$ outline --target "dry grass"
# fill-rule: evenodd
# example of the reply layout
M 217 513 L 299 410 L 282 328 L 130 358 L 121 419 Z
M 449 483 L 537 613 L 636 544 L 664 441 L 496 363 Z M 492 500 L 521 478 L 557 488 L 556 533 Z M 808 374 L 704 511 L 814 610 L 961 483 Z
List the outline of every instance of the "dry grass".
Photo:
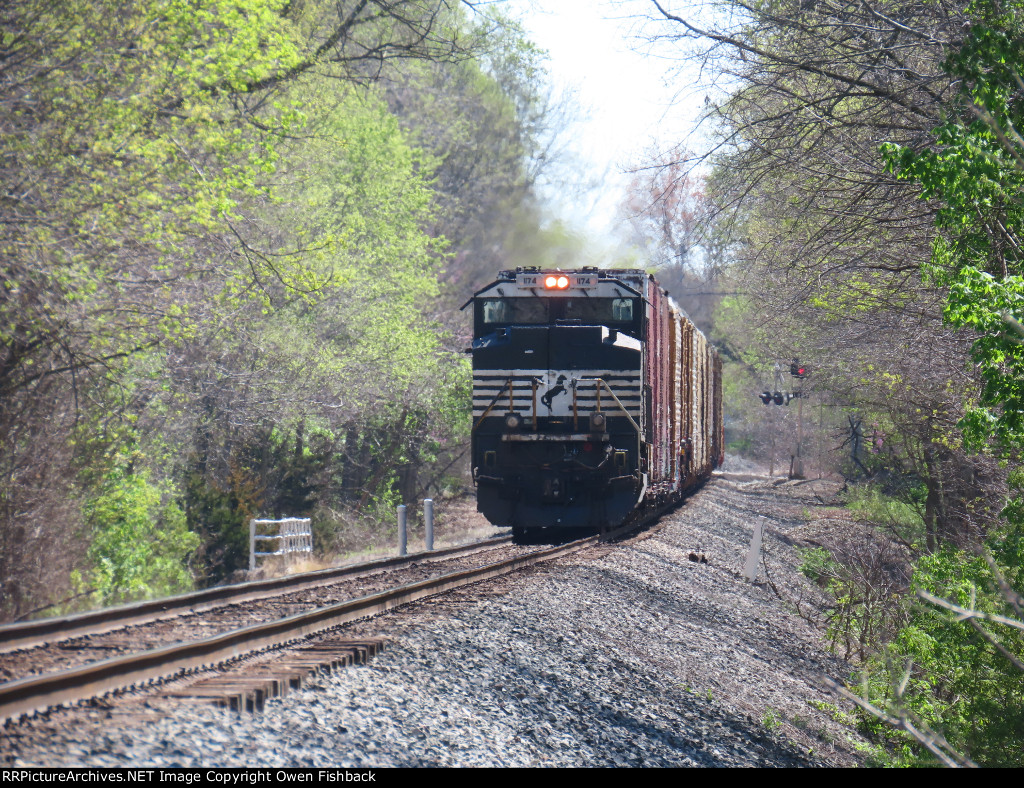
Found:
M 397 521 L 384 522 L 346 512 L 328 511 L 314 515 L 314 555 L 290 558 L 276 557 L 264 559 L 254 572 L 246 573 L 247 580 L 263 579 L 365 562 L 398 555 Z M 450 498 L 434 498 L 434 548 L 455 546 L 507 534 L 510 530 L 494 527 L 476 511 L 476 497 L 464 495 Z M 413 554 L 425 550 L 425 535 L 421 511 L 417 510 L 410 518 L 408 537 L 408 553 Z

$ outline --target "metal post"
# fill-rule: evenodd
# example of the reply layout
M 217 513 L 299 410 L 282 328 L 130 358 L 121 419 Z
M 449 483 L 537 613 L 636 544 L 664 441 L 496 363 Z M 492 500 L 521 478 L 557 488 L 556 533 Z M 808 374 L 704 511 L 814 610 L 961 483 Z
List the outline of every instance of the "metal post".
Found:
M 754 581 L 758 573 L 758 566 L 761 556 L 764 520 L 764 516 L 760 516 L 754 528 L 750 548 L 745 565 L 744 572 L 745 578 L 750 582 Z
M 398 506 L 397 508 L 399 535 L 399 556 L 407 556 L 407 506 L 403 504 Z
M 250 536 L 250 552 L 249 571 L 254 571 L 256 558 L 255 553 L 255 540 L 256 524 L 255 519 L 251 519 L 249 524 Z
M 429 498 L 423 500 L 423 508 L 425 528 L 425 546 L 427 551 L 431 551 L 434 549 L 433 544 L 434 540 L 433 525 L 433 500 Z
M 798 397 L 797 422 L 797 433 L 795 453 L 791 464 L 790 479 L 801 479 L 805 478 L 803 467 L 803 460 L 801 455 L 802 437 L 802 408 L 803 398 L 802 395 Z

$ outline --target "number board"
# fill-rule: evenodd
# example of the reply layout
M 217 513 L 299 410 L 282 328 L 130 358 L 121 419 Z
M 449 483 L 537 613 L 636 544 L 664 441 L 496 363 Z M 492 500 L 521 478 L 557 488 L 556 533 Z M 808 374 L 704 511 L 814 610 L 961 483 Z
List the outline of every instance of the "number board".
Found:
M 546 272 L 542 273 L 517 273 L 516 278 L 517 288 L 539 288 L 544 289 L 544 279 L 548 276 L 566 276 L 569 280 L 568 288 L 595 288 L 598 284 L 598 275 L 591 273 L 586 274 L 567 272 Z

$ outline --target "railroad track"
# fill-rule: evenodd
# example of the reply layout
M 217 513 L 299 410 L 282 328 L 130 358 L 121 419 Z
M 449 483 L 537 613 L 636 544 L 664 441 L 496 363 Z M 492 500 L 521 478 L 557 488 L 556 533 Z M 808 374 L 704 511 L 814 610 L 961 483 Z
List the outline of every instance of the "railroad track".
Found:
M 22 664 L 35 662 L 32 657 L 53 649 L 72 660 L 75 653 L 90 652 L 91 659 L 69 667 L 65 663 L 40 675 L 28 675 L 0 683 L 0 720 L 14 719 L 26 714 L 97 697 L 110 692 L 182 676 L 225 663 L 245 661 L 254 654 L 297 644 L 311 635 L 412 602 L 574 552 L 599 541 L 598 535 L 539 550 L 503 545 L 507 538 L 427 556 L 421 555 L 346 568 L 251 583 L 63 619 L 75 637 L 63 637 L 59 620 L 0 627 L 0 639 L 8 649 L 7 633 L 17 634 L 22 643 L 36 643 L 35 647 L 21 646 L 6 656 Z M 380 641 L 308 645 L 273 669 L 258 673 L 260 689 L 250 691 L 251 680 L 221 676 L 206 694 L 224 693 L 225 687 L 242 687 L 231 695 L 231 706 L 258 706 L 265 693 L 282 693 L 301 671 L 315 671 L 364 659 L 381 646 Z M 395 587 L 393 579 L 385 587 L 355 598 L 312 606 L 308 594 L 359 578 L 402 566 L 406 572 L 428 557 L 433 565 L 504 549 L 512 554 L 498 560 L 466 566 Z M 246 614 L 255 603 L 264 606 L 263 621 L 240 626 L 205 622 L 211 611 L 231 608 Z M 191 635 L 184 637 L 173 626 L 160 633 L 164 644 L 149 648 L 151 631 L 169 618 L 196 618 Z M 126 652 L 104 659 L 94 659 L 97 650 Z M 194 633 L 212 627 L 220 630 L 204 638 Z M 113 640 L 95 637 L 115 629 Z M 37 645 L 48 638 L 56 642 L 49 645 Z M 205 697 L 198 690 L 190 697 Z
M 337 583 L 341 579 L 354 578 L 427 561 L 431 562 L 478 553 L 510 543 L 512 537 L 505 536 L 479 542 L 401 557 L 390 558 L 269 579 L 216 587 L 175 596 L 68 616 L 49 618 L 0 626 L 0 653 L 42 646 L 55 640 L 67 641 L 73 638 L 98 634 L 129 626 L 276 596 L 288 591 L 316 588 Z

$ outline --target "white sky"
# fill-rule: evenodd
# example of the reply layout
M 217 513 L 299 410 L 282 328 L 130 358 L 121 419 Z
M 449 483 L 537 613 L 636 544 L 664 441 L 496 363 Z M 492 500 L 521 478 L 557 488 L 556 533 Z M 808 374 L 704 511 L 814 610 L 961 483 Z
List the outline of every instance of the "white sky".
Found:
M 697 85 L 696 71 L 691 68 L 679 75 L 680 61 L 668 59 L 680 54 L 662 46 L 660 58 L 644 53 L 649 48 L 641 38 L 643 17 L 657 11 L 648 0 L 550 0 L 510 0 L 505 7 L 522 20 L 531 40 L 550 54 L 549 68 L 556 91 L 573 88 L 578 98 L 579 120 L 572 128 L 573 147 L 582 164 L 581 182 L 589 177 L 599 181 L 599 187 L 582 200 L 576 192 L 577 184 L 567 184 L 558 193 L 574 195 L 568 205 L 563 197 L 561 213 L 590 235 L 607 234 L 617 223 L 615 213 L 631 177 L 623 171 L 639 163 L 644 152 L 655 143 L 664 148 L 689 138 L 705 95 Z

